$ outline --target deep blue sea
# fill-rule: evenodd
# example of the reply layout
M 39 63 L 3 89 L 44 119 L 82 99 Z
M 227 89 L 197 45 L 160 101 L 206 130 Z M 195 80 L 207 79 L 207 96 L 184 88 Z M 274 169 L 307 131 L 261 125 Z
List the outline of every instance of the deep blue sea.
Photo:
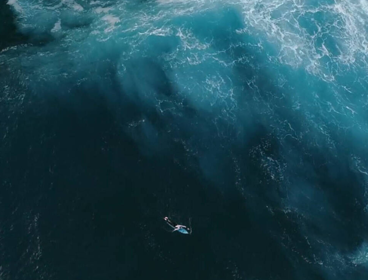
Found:
M 368 0 L 19 0 L 0 0 L 0 280 L 7 280 L 364 280 L 368 280 Z M 178 223 L 193 226 L 192 236 L 168 232 L 163 219 L 167 215 Z

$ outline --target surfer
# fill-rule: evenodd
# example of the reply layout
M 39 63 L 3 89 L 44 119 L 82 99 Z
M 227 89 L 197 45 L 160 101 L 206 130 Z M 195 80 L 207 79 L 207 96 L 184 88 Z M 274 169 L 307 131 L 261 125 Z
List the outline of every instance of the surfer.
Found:
M 173 232 L 177 231 L 183 234 L 191 234 L 192 231 L 191 228 L 188 227 L 183 225 L 179 225 L 170 220 L 168 217 L 164 217 L 164 219 L 168 225 L 173 229 L 172 233 Z

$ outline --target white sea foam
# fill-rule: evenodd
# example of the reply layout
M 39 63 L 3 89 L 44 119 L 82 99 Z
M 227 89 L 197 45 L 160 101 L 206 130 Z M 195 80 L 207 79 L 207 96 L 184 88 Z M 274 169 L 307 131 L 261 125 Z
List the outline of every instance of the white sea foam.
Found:
M 23 9 L 19 4 L 17 0 L 8 0 L 7 4 L 11 6 L 15 9 L 15 11 L 21 14 L 23 13 Z
M 52 33 L 57 32 L 61 30 L 61 20 L 59 19 L 55 24 L 54 26 L 51 30 Z

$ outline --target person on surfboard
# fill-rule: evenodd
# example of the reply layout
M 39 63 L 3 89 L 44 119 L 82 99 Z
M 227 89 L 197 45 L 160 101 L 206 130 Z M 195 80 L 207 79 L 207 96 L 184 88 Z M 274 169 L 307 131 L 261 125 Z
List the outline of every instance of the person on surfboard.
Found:
M 173 229 L 172 233 L 173 232 L 177 231 L 183 234 L 190 234 L 192 233 L 192 229 L 188 227 L 183 225 L 179 225 L 170 220 L 168 217 L 164 217 L 164 219 L 168 225 Z

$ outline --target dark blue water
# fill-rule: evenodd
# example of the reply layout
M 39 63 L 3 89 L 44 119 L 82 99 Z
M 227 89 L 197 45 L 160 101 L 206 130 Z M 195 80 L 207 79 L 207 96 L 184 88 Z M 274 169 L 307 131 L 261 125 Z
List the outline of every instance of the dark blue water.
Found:
M 229 1 L 156 1 L 10 0 L 0 2 L 0 280 L 27 279 L 67 280 L 96 279 L 167 279 L 328 280 L 368 280 L 368 71 L 368 1 L 239 0 Z M 162 220 L 165 215 L 186 226 L 192 220 L 193 235 L 188 236 L 169 233 Z

